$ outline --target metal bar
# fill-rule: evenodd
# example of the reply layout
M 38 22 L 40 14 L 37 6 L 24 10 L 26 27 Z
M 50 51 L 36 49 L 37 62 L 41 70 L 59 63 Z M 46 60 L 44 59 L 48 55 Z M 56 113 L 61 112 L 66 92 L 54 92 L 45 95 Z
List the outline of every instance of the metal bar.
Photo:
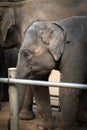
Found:
M 8 78 L 0 78 L 0 82 L 5 83 L 9 83 L 9 97 L 10 113 L 10 121 L 11 125 L 10 123 L 11 130 L 19 130 L 19 125 L 18 110 L 18 99 L 17 88 L 15 84 L 27 84 L 37 86 L 46 86 L 59 87 L 70 88 L 87 89 L 87 84 L 80 84 L 74 83 L 58 82 L 53 82 L 43 81 L 31 80 L 19 79 L 15 79 L 16 77 L 16 68 L 12 68 L 8 69 Z
M 9 83 L 22 84 L 27 84 L 37 86 L 45 86 L 58 87 L 70 88 L 74 88 L 78 89 L 76 88 L 81 89 L 87 89 L 87 84 L 71 83 L 63 82 L 56 82 L 42 81 L 34 80 L 30 80 L 26 79 L 28 80 L 23 79 L 19 79 L 7 78 L 0 78 L 0 82 L 5 83 Z
M 0 82 L 3 83 L 8 83 L 8 81 L 9 83 L 8 78 L 1 78 L 0 76 Z
M 10 116 L 10 129 L 13 130 L 19 130 L 19 120 L 18 113 L 19 115 L 18 104 L 18 96 L 17 91 L 18 93 L 16 85 L 14 83 L 10 84 L 9 82 L 9 102 Z M 16 68 L 12 69 L 8 69 L 8 77 L 12 78 L 16 78 Z

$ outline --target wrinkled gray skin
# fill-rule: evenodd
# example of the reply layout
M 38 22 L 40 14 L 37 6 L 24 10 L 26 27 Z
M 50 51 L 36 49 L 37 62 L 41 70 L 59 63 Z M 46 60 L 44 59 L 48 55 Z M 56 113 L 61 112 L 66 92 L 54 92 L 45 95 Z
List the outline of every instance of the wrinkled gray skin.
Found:
M 9 19 L 12 18 L 10 17 L 8 18 L 9 14 L 10 16 L 10 12 L 9 12 L 10 10 L 5 10 L 7 11 L 6 15 L 2 10 L 3 17 L 0 13 L 0 62 L 1 66 L 0 69 L 1 67 L 0 72 L 0 77 L 6 77 L 8 76 L 7 73 L 9 67 L 15 67 L 17 62 L 18 48 L 19 50 L 20 43 L 19 45 L 20 41 L 20 35 L 18 31 L 18 28 L 14 25 L 10 26 L 10 28 L 7 27 L 11 24 L 8 22 L 10 22 Z M 0 99 L 1 101 L 5 101 L 8 100 L 8 89 L 7 84 L 0 83 Z M 8 33 L 6 35 L 5 42 L 3 39 L 2 33 L 4 30 L 2 29 L 5 29 L 5 32 L 7 28 L 8 29 Z M 5 44 L 7 46 L 2 46 Z M 3 35 L 5 36 L 4 32 Z M 7 21 L 6 19 L 8 19 L 8 20 Z
M 23 2 L 18 2 L 22 0 L 18 0 L 17 2 L 1 2 L 0 0 L 0 45 L 7 48 L 17 46 L 19 48 L 20 44 L 21 46 L 21 41 L 22 41 L 27 28 L 32 24 L 32 22 L 39 20 L 57 20 L 65 18 L 69 16 L 78 15 L 82 15 L 87 14 L 87 10 L 86 6 L 87 4 L 86 0 L 80 1 L 79 0 L 75 1 L 74 0 L 70 1 L 62 0 L 63 1 L 58 0 L 52 1 L 54 0 L 50 0 L 50 2 L 47 0 L 43 1 L 37 0 L 36 2 L 33 0 L 27 0 Z M 12 31 L 14 36 L 12 41 L 15 41 L 13 42 L 6 42 L 6 40 L 8 32 L 9 29 L 14 30 Z M 27 104 L 28 106 L 30 105 L 30 107 L 32 103 L 30 100 L 31 104 Z M 1 0 L 4 1 L 12 1 L 10 0 Z M 30 89 L 31 94 L 32 96 L 32 93 Z M 28 117 L 28 119 L 30 118 L 32 117 Z M 12 37 L 12 32 L 11 35 Z M 13 1 L 15 0 L 11 0 Z M 31 110 L 31 107 L 30 108 Z
M 25 94 L 26 92 L 25 96 L 24 101 L 21 112 L 19 117 L 20 117 L 21 120 L 31 120 L 35 118 L 35 113 L 33 111 L 33 99 L 34 95 L 31 87 L 29 84 L 29 86 L 25 86 Z
M 36 2 L 33 0 L 23 0 L 25 1 L 19 0 L 1 0 L 0 3 L 0 45 L 1 45 L 6 48 L 17 46 L 19 48 L 21 44 L 25 33 L 27 28 L 32 24 L 32 22 L 40 20 L 59 20 L 70 16 L 79 15 L 83 15 L 87 14 L 87 1 L 85 0 L 81 1 L 77 0 L 68 1 L 64 0 L 50 0 L 50 3 L 49 0 L 42 1 L 40 0 L 36 0 Z M 32 99 L 28 104 L 26 101 L 25 106 L 27 110 L 29 108 L 31 111 L 32 101 Z M 29 117 L 30 113 L 26 113 L 24 118 L 22 115 L 22 119 L 26 119 L 26 114 L 27 116 L 28 114 L 27 119 L 29 119 L 33 118 L 33 115 Z M 12 35 L 14 36 L 9 38 L 13 39 L 12 40 L 12 42 L 9 42 L 8 37 L 8 30 L 10 30 L 10 31 L 11 37 Z M 31 90 L 30 88 L 29 95 L 31 92 L 30 100 L 31 98 L 32 94 Z
M 18 54 L 18 49 L 17 48 L 14 48 L 10 49 L 4 49 L 6 50 L 1 49 L 0 52 L 0 77 L 8 77 L 8 68 L 12 67 L 16 67 L 17 60 Z M 3 83 L 0 83 L 0 99 L 3 103 L 3 101 L 8 101 L 8 97 L 9 99 L 8 94 L 8 85 Z
M 9 44 L 5 43 L 6 38 L 8 31 L 8 30 L 13 24 L 17 30 L 15 30 L 19 33 L 21 40 L 20 42 L 19 42 L 21 45 L 21 41 L 22 41 L 27 28 L 32 24 L 32 22 L 40 20 L 59 20 L 68 17 L 76 15 L 86 15 L 87 13 L 87 11 L 86 0 L 81 1 L 77 0 L 76 1 L 74 0 L 70 1 L 62 0 L 63 1 L 58 0 L 52 1 L 54 0 L 50 0 L 50 3 L 49 0 L 42 1 L 40 0 L 36 0 L 36 2 L 33 0 L 1 0 L 0 3 L 0 34 L 2 38 L 2 46 L 8 47 L 6 46 L 12 46 L 13 43 Z M 10 2 L 10 1 L 14 1 L 15 2 Z M 16 39 L 18 39 L 17 36 Z
M 17 67 L 17 77 L 19 78 L 28 79 L 43 80 L 47 80 L 50 73 L 52 69 L 56 69 L 60 71 L 61 73 L 61 81 L 64 82 L 87 83 L 87 57 L 86 59 L 87 53 L 87 16 L 77 17 L 79 16 L 75 17 L 72 17 L 64 20 L 51 22 L 36 22 L 31 25 L 27 30 L 21 47 L 19 53 Z M 78 117 L 78 113 L 77 112 L 79 104 L 78 105 L 79 99 L 79 95 L 82 91 L 81 90 L 65 88 L 60 88 L 60 94 L 61 110 L 61 114 L 62 130 L 71 130 L 72 127 L 76 121 Z M 54 128 L 55 123 L 53 122 L 51 109 L 50 102 L 48 87 L 43 87 L 37 86 L 39 87 L 32 87 L 32 90 L 34 94 L 36 101 L 37 106 L 42 118 L 42 123 L 38 125 L 41 125 L 45 128 Z M 19 110 L 21 110 L 22 105 L 24 97 L 19 96 Z M 20 92 L 20 87 L 19 85 L 18 90 L 19 95 L 24 94 L 24 88 L 23 86 Z

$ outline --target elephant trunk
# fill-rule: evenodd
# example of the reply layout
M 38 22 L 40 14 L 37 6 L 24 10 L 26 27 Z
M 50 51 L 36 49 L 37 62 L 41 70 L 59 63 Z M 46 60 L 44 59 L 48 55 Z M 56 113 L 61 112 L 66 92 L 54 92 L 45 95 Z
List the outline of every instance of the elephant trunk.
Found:
M 17 85 L 18 93 L 19 97 L 18 95 L 19 101 L 19 113 L 20 113 L 24 102 L 26 90 L 27 88 L 26 87 L 28 86 L 24 85 Z M 18 60 L 17 67 L 17 78 L 22 79 L 23 79 L 26 73 L 25 69 L 24 69 L 23 64 L 20 65 Z
M 8 30 L 11 26 L 15 24 L 15 18 L 14 20 L 15 16 L 14 18 L 14 12 L 12 8 L 5 8 L 7 9 L 3 9 L 1 23 L 2 23 L 0 27 L 0 30 L 3 41 L 7 40 L 6 39 L 7 34 Z
M 25 97 L 26 87 L 23 85 L 17 85 L 18 95 L 18 101 L 19 107 L 18 105 L 19 109 L 19 113 L 20 113 L 24 102 Z

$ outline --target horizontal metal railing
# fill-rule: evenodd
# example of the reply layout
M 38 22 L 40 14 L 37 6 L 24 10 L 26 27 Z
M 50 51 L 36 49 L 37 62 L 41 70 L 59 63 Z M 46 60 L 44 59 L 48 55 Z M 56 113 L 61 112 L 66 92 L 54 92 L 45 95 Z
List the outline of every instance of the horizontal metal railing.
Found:
M 0 78 L 0 82 L 4 83 L 8 83 L 21 84 L 25 84 L 37 86 L 42 86 L 42 87 L 46 86 L 57 87 L 70 88 L 83 89 L 87 89 L 87 84 L 81 84 L 75 83 L 61 82 L 57 82 L 45 81 L 31 80 L 18 79 L 10 78 Z
M 9 85 L 9 101 L 10 117 L 10 122 L 11 122 L 10 124 L 11 130 L 19 130 L 19 120 L 18 113 L 19 115 L 18 110 L 18 98 L 17 89 L 15 84 L 25 84 L 37 86 L 42 86 L 42 87 L 46 86 L 59 87 L 68 88 L 83 89 L 87 89 L 87 84 L 80 84 L 74 83 L 58 82 L 42 81 L 33 80 L 17 79 L 16 78 L 16 68 L 12 68 L 8 69 L 8 78 L 0 78 L 0 82 L 4 83 L 8 83 Z

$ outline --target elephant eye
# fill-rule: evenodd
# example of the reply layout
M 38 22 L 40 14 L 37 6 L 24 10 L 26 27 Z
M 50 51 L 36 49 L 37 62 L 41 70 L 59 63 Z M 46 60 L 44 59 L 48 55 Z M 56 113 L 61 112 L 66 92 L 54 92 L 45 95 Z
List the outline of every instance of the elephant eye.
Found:
M 24 57 L 28 59 L 26 60 L 30 60 L 32 57 L 33 56 L 29 50 L 26 50 L 21 52 Z
M 22 53 L 24 57 L 28 57 L 30 54 L 30 52 L 28 51 L 23 51 Z

